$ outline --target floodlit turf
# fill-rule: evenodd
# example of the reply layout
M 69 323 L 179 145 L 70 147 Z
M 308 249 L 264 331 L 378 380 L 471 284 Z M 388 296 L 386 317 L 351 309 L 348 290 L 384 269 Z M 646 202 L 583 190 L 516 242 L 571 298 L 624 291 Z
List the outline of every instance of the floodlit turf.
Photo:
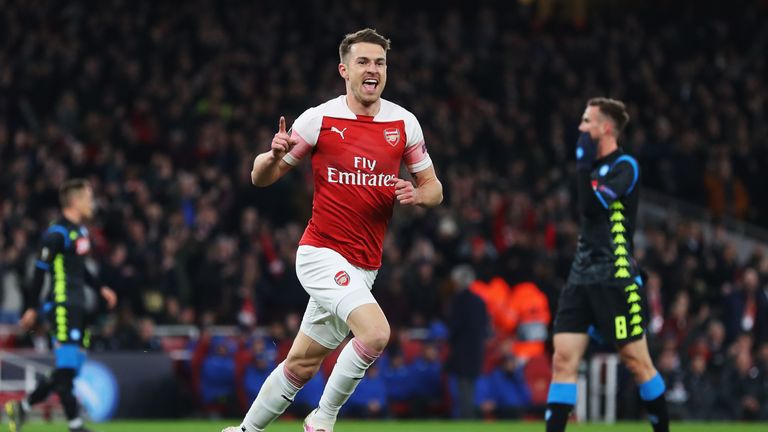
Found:
M 468 432 L 472 431 L 485 432 L 545 432 L 544 424 L 532 422 L 505 422 L 485 423 L 481 422 L 389 421 L 361 422 L 339 421 L 334 432 Z M 88 425 L 96 432 L 220 432 L 223 427 L 236 424 L 236 420 L 231 422 L 221 421 L 153 421 L 115 422 Z M 671 426 L 671 432 L 768 432 L 768 423 L 757 424 L 729 423 L 676 423 Z M 648 423 L 619 423 L 615 425 L 588 424 L 582 425 L 573 424 L 568 427 L 567 432 L 652 432 Z M 53 423 L 32 423 L 24 427 L 23 432 L 67 432 L 63 422 Z M 278 422 L 269 427 L 267 432 L 302 432 L 301 424 L 297 422 Z M 7 431 L 7 425 L 1 425 L 0 431 Z

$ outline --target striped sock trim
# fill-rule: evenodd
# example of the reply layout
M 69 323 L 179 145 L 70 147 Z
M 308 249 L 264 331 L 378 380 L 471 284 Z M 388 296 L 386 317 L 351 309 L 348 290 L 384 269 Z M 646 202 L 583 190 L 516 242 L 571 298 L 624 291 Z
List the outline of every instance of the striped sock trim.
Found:
M 368 347 L 361 342 L 357 338 L 353 338 L 351 341 L 353 348 L 358 356 L 366 363 L 371 364 L 379 357 L 381 353 Z
M 291 371 L 284 365 L 283 368 L 283 373 L 286 378 L 291 385 L 300 390 L 309 380 L 301 378 L 296 374 Z

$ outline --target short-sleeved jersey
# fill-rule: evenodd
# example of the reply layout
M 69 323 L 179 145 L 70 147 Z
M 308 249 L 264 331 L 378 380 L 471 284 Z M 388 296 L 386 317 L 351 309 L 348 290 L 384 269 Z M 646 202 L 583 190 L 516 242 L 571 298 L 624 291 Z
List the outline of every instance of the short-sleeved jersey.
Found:
M 85 303 L 84 288 L 89 276 L 85 264 L 85 260 L 90 251 L 91 247 L 88 230 L 85 226 L 72 223 L 64 218 L 62 218 L 49 227 L 44 234 L 40 254 L 36 263 L 37 268 L 48 271 L 51 276 L 52 287 L 48 295 L 49 300 L 56 304 L 63 304 L 70 306 L 84 307 Z M 38 299 L 32 299 L 35 304 Z
M 634 158 L 618 150 L 593 163 L 590 169 L 578 169 L 577 189 L 581 226 L 577 249 L 568 282 L 579 284 L 598 283 L 603 281 L 628 279 L 637 275 L 636 263 L 633 257 L 633 237 L 635 229 L 639 197 L 639 166 Z
M 383 239 L 391 217 L 395 200 L 394 189 L 402 160 L 411 174 L 428 169 L 432 164 L 426 149 L 422 130 L 415 116 L 397 104 L 381 99 L 381 107 L 376 117 L 355 115 L 347 106 L 344 95 L 309 109 L 299 116 L 293 124 L 291 135 L 299 141 L 292 151 L 283 158 L 286 163 L 294 166 L 305 156 L 311 153 L 314 187 L 313 212 L 300 244 L 332 249 L 344 256 L 351 264 L 366 269 L 378 269 L 381 264 Z

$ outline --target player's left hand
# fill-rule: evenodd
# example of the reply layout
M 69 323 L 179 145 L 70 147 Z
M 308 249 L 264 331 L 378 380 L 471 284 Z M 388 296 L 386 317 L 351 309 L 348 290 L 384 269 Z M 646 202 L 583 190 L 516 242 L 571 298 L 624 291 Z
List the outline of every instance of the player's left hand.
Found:
M 34 308 L 30 308 L 25 311 L 20 319 L 19 324 L 22 328 L 26 330 L 30 330 L 34 327 L 37 317 L 37 312 Z
M 102 286 L 100 289 L 100 293 L 107 303 L 108 309 L 112 309 L 116 306 L 117 302 L 117 296 L 115 292 L 110 288 L 106 286 Z
M 421 201 L 420 200 L 419 192 L 417 188 L 409 181 L 401 179 L 397 179 L 395 186 L 395 195 L 399 203 L 403 205 L 419 205 Z

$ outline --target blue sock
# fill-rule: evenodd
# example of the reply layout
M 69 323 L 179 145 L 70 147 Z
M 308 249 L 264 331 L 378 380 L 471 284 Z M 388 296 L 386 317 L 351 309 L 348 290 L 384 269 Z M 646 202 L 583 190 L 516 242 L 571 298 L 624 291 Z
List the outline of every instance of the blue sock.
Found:
M 657 398 L 661 395 L 665 393 L 665 384 L 662 378 L 657 371 L 656 375 L 647 381 L 639 385 L 639 388 L 641 399 L 645 401 L 649 401 Z
M 577 387 L 575 383 L 565 383 L 551 382 L 547 400 L 547 409 L 545 414 L 546 428 L 546 432 L 564 432 L 566 424 L 571 411 L 576 402 L 577 396 Z
M 548 403 L 557 403 L 575 405 L 577 396 L 577 387 L 575 383 L 565 383 L 551 382 L 547 400 Z
M 649 380 L 639 385 L 639 389 L 641 398 L 645 407 L 654 432 L 669 432 L 669 419 L 665 397 L 665 385 L 663 380 L 658 371 L 655 376 Z

